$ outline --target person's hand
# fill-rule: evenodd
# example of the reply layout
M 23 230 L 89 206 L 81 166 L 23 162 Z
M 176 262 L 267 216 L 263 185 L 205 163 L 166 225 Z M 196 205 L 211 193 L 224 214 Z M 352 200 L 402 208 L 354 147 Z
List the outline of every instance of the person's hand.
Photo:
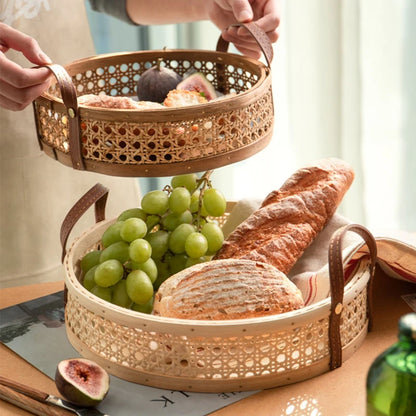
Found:
M 222 30 L 222 37 L 227 41 L 233 43 L 240 52 L 248 56 L 258 59 L 261 55 L 261 51 L 258 45 L 250 33 L 244 27 L 234 27 L 228 28 L 231 24 L 240 23 L 254 22 L 264 30 L 272 43 L 276 42 L 279 36 L 278 29 L 280 22 L 280 4 L 279 0 L 212 0 L 208 5 L 208 14 L 210 19 L 218 28 Z
M 18 111 L 25 108 L 48 88 L 51 74 L 50 70 L 44 67 L 40 68 L 23 68 L 16 63 L 8 59 L 5 54 L 10 48 L 19 51 L 34 65 L 40 65 L 51 64 L 50 60 L 41 49 L 36 40 L 27 35 L 12 28 L 4 23 L 0 23 L 0 107 L 14 111 Z

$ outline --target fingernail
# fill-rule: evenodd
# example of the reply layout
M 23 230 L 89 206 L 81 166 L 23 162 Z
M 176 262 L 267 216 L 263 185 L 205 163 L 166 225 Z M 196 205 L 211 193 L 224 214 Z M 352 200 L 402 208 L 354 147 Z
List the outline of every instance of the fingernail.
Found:
M 247 10 L 244 10 L 240 13 L 239 18 L 240 22 L 246 22 L 251 20 L 252 16 Z
M 43 63 L 48 64 L 52 63 L 52 61 L 44 52 L 40 52 L 38 55 L 38 57 Z

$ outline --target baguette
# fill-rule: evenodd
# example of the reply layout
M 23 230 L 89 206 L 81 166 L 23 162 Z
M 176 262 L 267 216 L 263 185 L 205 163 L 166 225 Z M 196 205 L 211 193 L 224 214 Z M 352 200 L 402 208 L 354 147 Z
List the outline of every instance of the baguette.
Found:
M 262 263 L 245 260 L 228 259 L 212 261 L 195 265 L 180 271 L 162 283 L 155 296 L 153 314 L 159 316 L 183 319 L 222 320 L 251 318 L 278 314 L 298 309 L 304 306 L 300 290 L 282 273 L 272 266 Z
M 259 208 L 244 221 L 228 236 L 223 245 L 214 258 L 218 260 L 230 258 L 246 259 L 270 264 L 287 275 L 298 259 L 334 214 L 344 195 L 349 188 L 354 178 L 354 173 L 351 167 L 344 161 L 332 158 L 322 160 L 311 166 L 303 168 L 294 173 L 283 185 L 279 190 L 271 192 L 264 200 Z

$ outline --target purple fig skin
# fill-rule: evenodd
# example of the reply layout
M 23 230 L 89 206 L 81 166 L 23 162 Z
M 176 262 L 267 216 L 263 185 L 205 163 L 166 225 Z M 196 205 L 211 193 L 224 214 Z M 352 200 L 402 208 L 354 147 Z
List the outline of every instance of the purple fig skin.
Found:
M 161 66 L 161 59 L 157 61 L 157 65 L 143 72 L 137 84 L 137 96 L 140 101 L 149 101 L 161 103 L 164 101 L 169 91 L 175 89 L 178 83 L 182 81 L 182 77 L 174 71 L 168 68 Z
M 81 358 L 62 360 L 57 367 L 55 375 L 55 383 L 58 390 L 65 400 L 74 404 L 84 407 L 93 407 L 98 405 L 107 395 L 109 388 L 109 377 L 107 372 L 101 367 L 93 361 Z

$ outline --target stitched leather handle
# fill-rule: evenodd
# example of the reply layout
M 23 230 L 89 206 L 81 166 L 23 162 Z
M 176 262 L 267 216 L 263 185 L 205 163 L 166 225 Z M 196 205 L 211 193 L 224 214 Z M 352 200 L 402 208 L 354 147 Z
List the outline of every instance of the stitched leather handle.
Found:
M 369 331 L 371 328 L 372 317 L 371 296 L 371 288 L 377 257 L 377 248 L 375 239 L 369 231 L 363 226 L 356 224 L 349 224 L 337 230 L 333 235 L 330 242 L 328 255 L 331 295 L 331 309 L 329 323 L 329 335 L 330 369 L 332 370 L 342 365 L 342 348 L 340 330 L 341 315 L 343 307 L 344 285 L 345 287 L 342 251 L 342 241 L 345 235 L 349 231 L 353 231 L 360 235 L 366 243 L 369 250 L 370 260 L 370 279 L 367 286 L 367 307 L 369 323 Z
M 63 66 L 56 64 L 52 64 L 50 65 L 44 65 L 54 74 L 61 92 L 62 99 L 67 110 L 69 129 L 69 146 L 71 159 L 73 168 L 79 170 L 85 170 L 85 167 L 82 155 L 82 150 L 80 134 L 80 120 L 77 97 L 76 91 L 72 81 L 72 79 Z
M 97 183 L 79 199 L 66 215 L 61 226 L 60 235 L 62 250 L 62 255 L 61 260 L 63 263 L 66 253 L 66 246 L 69 235 L 74 226 L 84 213 L 95 203 L 95 217 L 96 223 L 105 220 L 105 208 L 109 190 L 101 184 Z
M 267 35 L 257 24 L 253 22 L 247 23 L 240 23 L 231 25 L 230 27 L 244 27 L 253 37 L 256 41 L 262 51 L 264 55 L 269 68 L 270 68 L 273 58 L 273 48 L 270 40 Z M 217 43 L 216 50 L 219 52 L 227 52 L 229 46 L 229 42 L 225 40 L 220 36 Z

